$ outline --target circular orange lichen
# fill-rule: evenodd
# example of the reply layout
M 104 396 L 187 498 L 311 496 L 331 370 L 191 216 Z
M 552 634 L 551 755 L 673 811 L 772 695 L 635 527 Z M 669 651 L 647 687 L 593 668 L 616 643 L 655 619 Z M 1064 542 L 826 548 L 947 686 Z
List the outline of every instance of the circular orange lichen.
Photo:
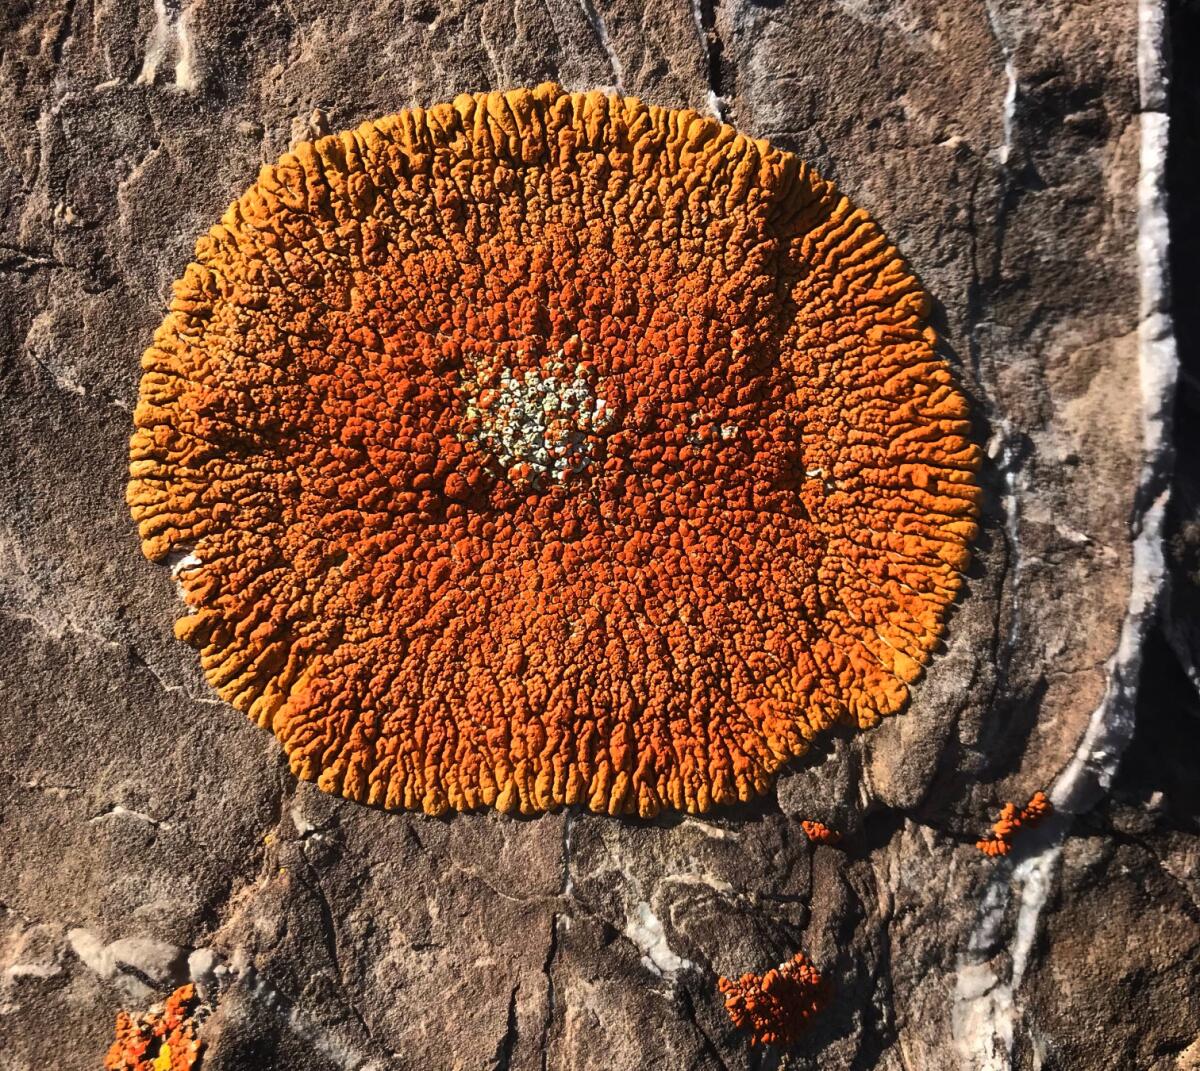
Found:
M 810 1022 L 827 1004 L 831 995 L 831 987 L 816 968 L 810 965 L 803 953 L 796 953 L 790 960 L 762 976 L 748 973 L 735 981 L 724 977 L 718 979 L 718 990 L 726 997 L 725 1006 L 736 1028 L 749 1032 L 751 1045 L 778 1045 L 786 1048 L 795 1044 L 807 1028 Z
M 546 85 L 408 111 L 296 148 L 262 173 L 201 241 L 144 360 L 128 497 L 148 557 L 173 560 L 191 613 L 176 625 L 219 693 L 279 737 L 298 775 L 358 801 L 437 812 L 486 806 L 529 814 L 576 802 L 601 812 L 652 815 L 664 807 L 700 811 L 763 793 L 777 769 L 837 721 L 865 728 L 898 709 L 938 641 L 975 533 L 977 448 L 968 440 L 967 404 L 935 350 L 925 294 L 871 219 L 796 158 L 694 113 Z

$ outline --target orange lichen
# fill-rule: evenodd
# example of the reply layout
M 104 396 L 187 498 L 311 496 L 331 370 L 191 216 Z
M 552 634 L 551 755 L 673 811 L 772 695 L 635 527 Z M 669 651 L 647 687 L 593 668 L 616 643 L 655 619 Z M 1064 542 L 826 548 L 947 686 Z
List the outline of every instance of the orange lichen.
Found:
M 178 989 L 162 1004 L 154 1006 L 140 1016 L 119 1011 L 116 1022 L 116 1039 L 107 1054 L 104 1065 L 106 1071 L 188 1071 L 197 1065 L 202 1044 L 197 1037 L 199 1003 L 192 985 L 188 984 Z
M 839 843 L 841 839 L 841 833 L 830 828 L 821 822 L 813 820 L 801 820 L 801 826 L 808 838 L 813 842 L 831 845 Z
M 736 981 L 723 977 L 718 980 L 718 988 L 725 997 L 725 1006 L 736 1027 L 749 1032 L 751 1045 L 776 1045 L 787 1047 L 794 1045 L 814 1017 L 827 1005 L 831 995 L 831 987 L 816 968 L 810 965 L 803 953 L 797 953 L 792 959 L 760 976 L 748 972 Z
M 1037 791 L 1024 808 L 1019 809 L 1011 802 L 1005 804 L 1001 810 L 999 818 L 993 825 L 993 834 L 976 842 L 976 847 L 990 857 L 1008 855 L 1012 848 L 1012 841 L 1018 830 L 1036 826 L 1053 811 L 1052 805 L 1043 792 Z
M 403 112 L 297 148 L 267 168 L 198 245 L 144 361 L 127 496 L 148 558 L 173 561 L 190 613 L 176 624 L 218 693 L 279 737 L 296 774 L 360 802 L 439 813 L 487 806 L 526 814 L 578 803 L 600 812 L 652 815 L 665 807 L 699 812 L 763 793 L 780 767 L 836 722 L 864 728 L 899 710 L 939 639 L 976 529 L 978 447 L 970 443 L 967 404 L 935 348 L 926 295 L 872 220 L 796 158 L 694 113 L 546 85 Z

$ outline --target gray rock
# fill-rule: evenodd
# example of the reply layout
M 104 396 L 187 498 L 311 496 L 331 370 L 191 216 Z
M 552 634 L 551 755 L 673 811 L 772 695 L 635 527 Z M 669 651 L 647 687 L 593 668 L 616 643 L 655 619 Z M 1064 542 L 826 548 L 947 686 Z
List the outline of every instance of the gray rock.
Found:
M 753 1055 L 724 1013 L 715 978 L 769 968 L 801 948 L 836 982 L 836 999 L 786 1067 L 860 1068 L 1193 1068 L 1199 1024 L 1195 793 L 1148 754 L 1146 740 L 1177 741 L 1145 694 L 1130 769 L 1113 779 L 1134 728 L 1136 682 L 1161 580 L 1160 541 L 1171 460 L 1163 413 L 1173 374 L 1162 266 L 1164 111 L 1154 40 L 1162 2 L 847 0 L 636 3 L 632 0 L 334 5 L 324 2 L 46 0 L 0 12 L 0 465 L 0 953 L 0 1070 L 99 1067 L 119 1008 L 140 1010 L 191 977 L 213 1011 L 203 1028 L 206 1068 L 780 1068 L 779 1054 Z M 483 814 L 439 820 L 360 808 L 293 781 L 274 740 L 214 697 L 170 627 L 179 607 L 168 572 L 143 560 L 122 498 L 139 359 L 196 239 L 267 162 L 299 139 L 460 92 L 549 80 L 575 88 L 609 85 L 658 103 L 702 109 L 805 157 L 879 221 L 937 300 L 936 327 L 972 398 L 986 451 L 984 531 L 947 643 L 904 715 L 859 738 L 833 741 L 788 771 L 770 796 L 741 810 L 641 823 L 570 813 L 523 821 Z M 1195 689 L 1171 659 L 1196 666 L 1188 470 L 1170 532 L 1176 568 L 1168 635 L 1156 648 L 1195 739 Z M 987 860 L 972 846 L 1006 798 L 1023 803 L 1037 788 L 1050 792 L 1061 814 L 1006 861 Z M 840 848 L 811 844 L 799 824 L 812 817 L 844 833 Z

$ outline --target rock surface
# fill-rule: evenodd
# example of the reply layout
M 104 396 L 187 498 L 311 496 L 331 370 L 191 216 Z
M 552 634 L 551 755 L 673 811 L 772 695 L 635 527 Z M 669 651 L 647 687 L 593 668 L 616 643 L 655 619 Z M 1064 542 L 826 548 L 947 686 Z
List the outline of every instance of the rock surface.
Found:
M 0 1069 L 99 1067 L 119 1008 L 142 1009 L 191 976 L 215 1008 L 203 1031 L 206 1068 L 868 1068 L 1192 1068 L 1200 1066 L 1197 640 L 1187 615 L 1197 602 L 1195 474 L 1182 465 L 1167 538 L 1174 583 L 1162 628 L 1154 624 L 1171 456 L 1163 417 L 1174 386 L 1160 269 L 1165 105 L 1156 63 L 1161 6 L 1148 2 L 849 0 L 635 3 L 630 0 L 336 5 L 293 2 L 54 0 L 7 4 L 0 16 L 0 465 L 0 931 Z M 705 110 L 808 159 L 878 220 L 937 300 L 937 327 L 971 397 L 988 455 L 983 537 L 946 645 L 903 716 L 797 763 L 765 800 L 739 811 L 635 823 L 569 812 L 527 821 L 484 814 L 437 819 L 360 808 L 293 781 L 273 739 L 207 693 L 192 652 L 171 638 L 178 606 L 169 574 L 143 560 L 122 497 L 138 361 L 195 240 L 257 172 L 295 140 L 468 90 L 545 81 L 614 87 L 662 104 Z M 833 1004 L 794 1054 L 751 1053 L 724 1013 L 715 977 L 762 971 L 800 949 L 837 985 Z M 1043 788 L 1059 812 L 1003 861 L 974 849 L 1005 799 L 1023 803 Z M 1170 174 L 1184 183 L 1196 158 L 1195 130 L 1183 130 Z M 810 844 L 800 826 L 810 818 L 843 832 L 838 847 Z M 1182 214 L 1175 251 L 1197 251 L 1195 215 Z M 1196 10 L 1182 3 L 1174 18 L 1182 41 L 1196 40 Z M 1180 337 L 1195 341 L 1195 311 L 1183 310 Z

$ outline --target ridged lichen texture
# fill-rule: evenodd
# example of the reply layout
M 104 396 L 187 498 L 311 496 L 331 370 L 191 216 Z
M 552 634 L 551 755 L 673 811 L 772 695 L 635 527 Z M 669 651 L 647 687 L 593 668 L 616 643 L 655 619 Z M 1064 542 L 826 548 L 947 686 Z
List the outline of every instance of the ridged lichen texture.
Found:
M 296 148 L 268 167 L 198 244 L 144 360 L 127 496 L 148 558 L 173 563 L 190 612 L 176 624 L 218 694 L 278 736 L 297 775 L 359 802 L 436 813 L 487 807 L 530 814 L 577 803 L 599 813 L 652 815 L 664 808 L 700 812 L 766 792 L 780 767 L 837 724 L 864 729 L 900 709 L 940 639 L 976 527 L 978 456 L 964 398 L 935 347 L 927 295 L 873 220 L 796 157 L 697 113 L 545 85 L 402 112 Z
M 751 1046 L 774 1045 L 787 1048 L 795 1045 L 809 1027 L 812 1021 L 828 1004 L 832 994 L 832 985 L 799 951 L 789 960 L 761 976 L 748 972 L 736 980 L 722 977 L 718 981 L 719 992 L 725 996 L 725 1007 L 735 1027 L 748 1033 Z

